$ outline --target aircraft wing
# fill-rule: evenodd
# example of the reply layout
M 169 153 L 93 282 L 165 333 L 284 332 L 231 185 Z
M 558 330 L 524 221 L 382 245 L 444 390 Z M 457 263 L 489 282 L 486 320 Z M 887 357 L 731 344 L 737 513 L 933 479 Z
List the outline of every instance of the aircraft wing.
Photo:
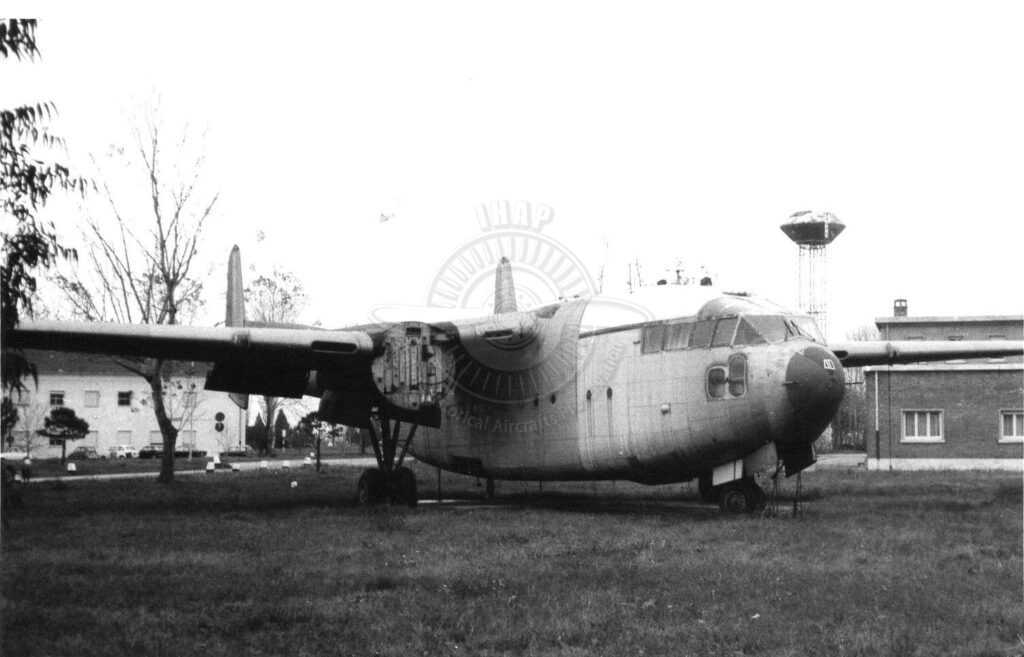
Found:
M 260 362 L 308 369 L 371 360 L 373 353 L 373 343 L 370 334 L 360 331 L 334 331 L 319 329 L 233 327 L 191 327 L 175 325 L 134 325 L 94 322 L 34 321 L 22 320 L 6 337 L 6 347 L 107 354 L 131 357 L 147 357 L 206 362 Z
M 855 341 L 830 343 L 829 347 L 840 360 L 844 367 L 856 367 L 876 365 L 885 365 L 978 358 L 999 358 L 1024 354 L 1024 342 L 1004 340 L 960 341 Z

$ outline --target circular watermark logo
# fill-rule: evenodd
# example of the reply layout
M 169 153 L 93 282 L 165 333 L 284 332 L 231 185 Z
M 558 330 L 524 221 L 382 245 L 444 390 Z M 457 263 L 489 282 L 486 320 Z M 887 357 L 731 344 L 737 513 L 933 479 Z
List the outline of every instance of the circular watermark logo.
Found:
M 529 310 L 556 300 L 595 294 L 597 288 L 587 269 L 574 253 L 558 241 L 542 233 L 543 227 L 553 220 L 554 212 L 549 206 L 518 202 L 499 201 L 477 206 L 476 215 L 482 234 L 459 247 L 441 266 L 434 276 L 427 294 L 426 305 L 438 308 L 478 309 L 487 314 L 494 309 L 495 271 L 502 257 L 508 258 L 512 266 L 516 302 L 518 311 Z
M 540 405 L 541 400 L 553 403 L 593 354 L 595 341 L 580 339 L 583 318 L 588 304 L 607 307 L 617 302 L 596 297 L 597 287 L 586 266 L 571 249 L 542 231 L 555 219 L 552 207 L 523 201 L 495 201 L 477 206 L 474 212 L 481 232 L 454 250 L 440 265 L 427 288 L 426 303 L 430 323 L 451 322 L 458 334 L 458 346 L 446 361 L 443 377 L 475 401 Z M 607 351 L 605 364 L 598 364 L 602 379 L 613 376 L 625 354 L 622 349 Z M 628 302 L 617 304 L 636 322 L 651 318 L 642 308 Z M 475 408 L 466 412 L 473 416 L 484 414 L 484 410 Z

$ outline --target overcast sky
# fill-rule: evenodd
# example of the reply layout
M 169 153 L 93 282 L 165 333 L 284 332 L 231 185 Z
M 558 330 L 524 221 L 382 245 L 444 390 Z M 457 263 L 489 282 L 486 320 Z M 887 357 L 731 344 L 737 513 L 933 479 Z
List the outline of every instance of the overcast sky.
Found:
M 913 315 L 1022 314 L 1020 253 L 1024 221 L 1024 8 L 1015 2 L 701 3 L 678 4 L 370 3 L 322 8 L 320 3 L 289 2 L 284 15 L 185 2 L 158 9 L 89 3 L 89 8 L 43 4 L 37 39 L 43 58 L 32 63 L 0 62 L 0 107 L 52 99 L 61 113 L 54 126 L 77 160 L 123 137 L 124 113 L 154 90 L 162 96 L 166 113 L 209 128 L 207 182 L 222 194 L 204 242 L 204 258 L 221 263 L 236 242 L 246 263 L 289 268 L 305 283 L 312 300 L 304 318 L 331 327 L 364 320 L 373 305 L 425 305 L 434 277 L 451 255 L 482 234 L 474 208 L 485 202 L 522 200 L 554 211 L 542 232 L 576 256 L 596 281 L 604 264 L 606 289 L 622 288 L 628 262 L 639 258 L 648 273 L 672 267 L 678 258 L 692 269 L 704 265 L 728 289 L 747 289 L 788 305 L 796 303 L 796 249 L 777 227 L 797 210 L 832 211 L 848 228 L 830 249 L 830 310 L 833 338 L 891 312 L 894 297 L 907 297 Z M 223 307 L 222 268 L 207 286 L 213 316 Z M 75 232 L 75 212 L 62 209 L 58 227 Z

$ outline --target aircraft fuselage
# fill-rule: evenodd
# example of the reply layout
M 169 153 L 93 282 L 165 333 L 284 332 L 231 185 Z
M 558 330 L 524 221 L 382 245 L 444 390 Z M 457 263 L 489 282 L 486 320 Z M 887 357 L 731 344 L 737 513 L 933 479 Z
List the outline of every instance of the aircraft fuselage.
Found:
M 516 400 L 500 400 L 458 387 L 441 402 L 441 424 L 438 428 L 421 427 L 409 451 L 420 460 L 438 467 L 483 477 L 516 480 L 597 480 L 622 479 L 657 484 L 690 480 L 720 465 L 741 459 L 772 443 L 780 449 L 805 448 L 824 431 L 843 398 L 844 370 L 836 357 L 783 316 L 760 315 L 747 322 L 743 314 L 725 314 L 719 317 L 687 317 L 579 332 L 573 362 L 563 363 L 547 388 L 537 385 L 538 394 Z M 489 371 L 495 390 L 516 388 L 515 377 L 531 374 Z

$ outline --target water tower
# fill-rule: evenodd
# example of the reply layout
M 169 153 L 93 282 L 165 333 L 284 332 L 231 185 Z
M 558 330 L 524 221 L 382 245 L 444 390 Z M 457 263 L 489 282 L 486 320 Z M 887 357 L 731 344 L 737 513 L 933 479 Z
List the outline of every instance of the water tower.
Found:
M 800 309 L 812 316 L 822 332 L 828 337 L 827 302 L 827 246 L 844 230 L 845 225 L 829 211 L 815 214 L 810 211 L 801 211 L 790 216 L 790 220 L 779 227 L 799 247 L 798 276 Z

